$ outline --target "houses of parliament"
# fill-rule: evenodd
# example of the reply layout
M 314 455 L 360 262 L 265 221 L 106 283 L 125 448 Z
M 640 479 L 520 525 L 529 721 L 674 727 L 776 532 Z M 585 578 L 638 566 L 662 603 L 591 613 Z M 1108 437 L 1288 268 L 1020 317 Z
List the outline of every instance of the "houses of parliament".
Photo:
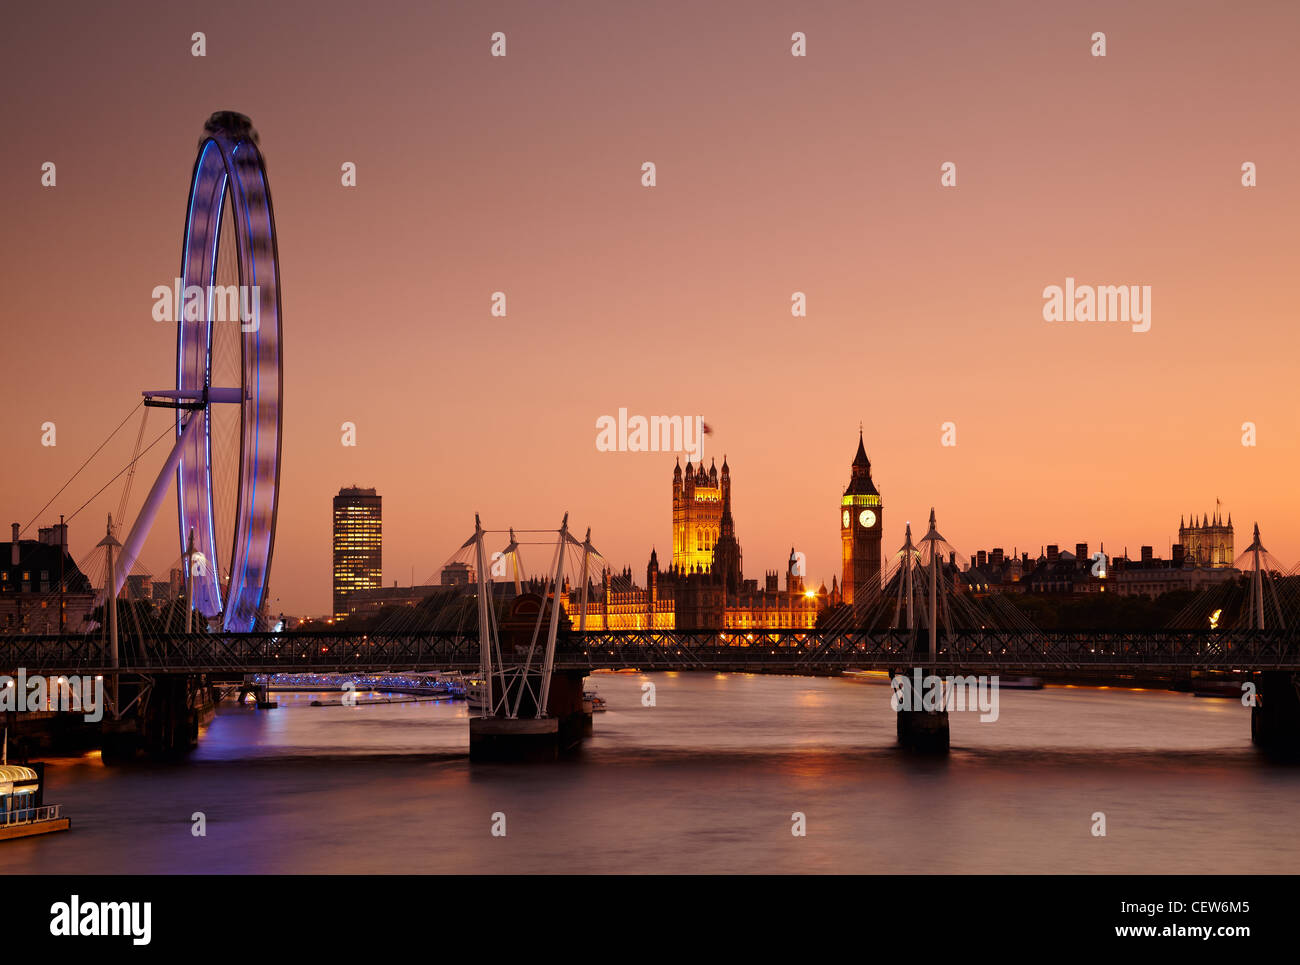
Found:
M 589 595 L 584 622 L 576 589 L 568 586 L 562 598 L 565 610 L 576 626 L 583 621 L 587 630 L 656 629 L 723 629 L 740 631 L 769 628 L 814 629 L 820 610 L 869 595 L 880 583 L 882 515 L 881 496 L 872 483 L 869 464 L 861 437 L 840 508 L 843 549 L 843 580 L 814 589 L 806 585 L 802 557 L 792 548 L 784 573 L 768 569 L 762 582 L 744 577 L 743 558 L 732 510 L 732 479 L 725 456 L 721 467 L 677 463 L 672 476 L 672 554 L 667 569 L 661 568 L 656 549 L 651 551 L 643 587 L 637 584 L 629 567 L 620 573 L 604 572 L 599 589 Z

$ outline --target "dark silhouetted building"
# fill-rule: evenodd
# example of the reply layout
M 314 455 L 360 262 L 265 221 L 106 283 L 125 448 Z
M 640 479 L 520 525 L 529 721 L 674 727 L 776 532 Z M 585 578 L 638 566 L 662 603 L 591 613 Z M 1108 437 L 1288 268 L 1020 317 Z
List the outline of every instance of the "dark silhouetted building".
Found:
M 36 540 L 20 540 L 19 525 L 14 523 L 11 543 L 0 543 L 0 633 L 82 633 L 93 609 L 94 592 L 89 580 L 82 572 L 68 552 L 67 527 L 63 524 L 40 528 Z

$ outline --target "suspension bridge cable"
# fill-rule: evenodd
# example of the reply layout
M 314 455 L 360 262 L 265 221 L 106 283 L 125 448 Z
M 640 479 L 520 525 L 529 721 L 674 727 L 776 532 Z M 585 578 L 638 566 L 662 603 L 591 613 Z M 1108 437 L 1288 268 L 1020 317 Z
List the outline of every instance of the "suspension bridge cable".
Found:
M 149 416 L 149 409 L 145 408 L 143 417 L 137 435 L 132 457 L 132 467 L 125 484 L 118 508 L 118 519 L 124 517 L 135 474 L 135 462 L 139 455 L 140 446 L 143 439 Z
M 142 451 L 136 456 L 130 462 L 65 520 L 65 524 L 73 519 L 120 477 L 124 474 L 141 458 L 170 433 L 174 433 L 175 427 L 170 425 Z
M 143 407 L 143 398 L 128 414 L 99 446 L 91 454 L 65 483 L 20 531 L 20 537 L 41 515 L 67 488 L 96 456 L 132 417 L 137 409 Z

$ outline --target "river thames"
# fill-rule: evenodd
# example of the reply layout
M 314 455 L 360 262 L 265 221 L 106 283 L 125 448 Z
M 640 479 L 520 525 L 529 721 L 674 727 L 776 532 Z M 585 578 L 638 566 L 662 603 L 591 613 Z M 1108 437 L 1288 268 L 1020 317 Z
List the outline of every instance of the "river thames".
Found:
M 551 764 L 470 764 L 464 701 L 311 707 L 312 694 L 279 694 L 280 708 L 263 712 L 223 703 L 194 752 L 182 762 L 106 769 L 96 755 L 52 760 L 47 769 L 47 803 L 63 803 L 72 833 L 0 844 L 0 873 L 709 873 L 1291 873 L 1300 843 L 1300 767 L 1269 763 L 1251 745 L 1249 711 L 1239 702 L 1158 691 L 1057 687 L 1036 691 L 1002 690 L 998 721 L 981 723 L 978 712 L 951 713 L 952 753 L 944 760 L 914 759 L 897 751 L 889 688 L 882 680 L 698 674 L 601 674 L 590 678 L 610 709 L 595 716 L 595 734 L 575 758 Z M 793 813 L 806 815 L 806 836 L 791 835 Z M 644 682 L 655 683 L 655 706 L 642 705 Z M 505 837 L 491 834 L 496 812 L 505 814 Z M 1105 814 L 1106 836 L 1094 836 L 1095 812 Z M 206 835 L 192 834 L 196 811 L 204 816 Z

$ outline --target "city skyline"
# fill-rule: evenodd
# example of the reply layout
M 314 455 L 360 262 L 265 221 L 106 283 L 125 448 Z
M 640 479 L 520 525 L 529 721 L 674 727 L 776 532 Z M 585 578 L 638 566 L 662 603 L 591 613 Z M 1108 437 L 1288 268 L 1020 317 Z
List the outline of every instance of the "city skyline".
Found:
M 971 546 L 970 550 L 960 549 L 961 555 L 974 562 L 979 551 L 1002 548 L 1008 557 L 1028 555 L 1032 560 L 1047 554 L 1047 546 L 1056 545 L 1065 553 L 1082 541 L 1097 550 L 1105 549 L 1109 559 L 1124 556 L 1136 558 L 1141 547 L 1151 547 L 1157 557 L 1172 555 L 1173 547 L 1178 544 L 1180 527 L 1185 523 L 1190 526 L 1195 513 L 1181 513 L 1178 526 L 1162 521 L 1149 525 L 1145 529 L 1164 535 L 1163 543 L 1160 539 L 1138 541 L 1129 539 L 1109 540 L 1105 537 L 1095 538 L 1088 534 L 1084 540 L 1077 539 L 1077 534 L 1062 539 L 1056 532 L 1052 538 L 1031 539 L 1022 543 L 998 537 L 995 531 L 992 538 L 976 546 L 960 539 L 955 542 L 960 547 Z M 802 548 L 806 545 L 814 545 L 821 540 L 801 540 L 796 538 L 788 542 L 784 551 L 778 550 L 771 558 L 751 553 L 751 558 L 765 570 L 774 567 L 783 572 L 792 546 L 807 557 L 807 584 L 813 588 L 823 583 L 828 587 L 832 587 L 832 578 L 841 575 L 841 557 L 815 559 Z M 448 545 L 444 556 L 438 557 L 436 563 L 422 570 L 418 562 L 411 562 L 406 567 L 396 563 L 390 571 L 381 569 L 377 580 L 372 576 L 366 584 L 380 586 L 407 585 L 399 576 L 414 577 L 414 586 L 438 584 L 442 568 L 454 555 L 456 547 Z M 322 608 L 313 608 L 310 604 L 299 608 L 285 602 L 278 589 L 273 570 L 270 599 L 282 601 L 276 605 L 268 604 L 270 613 L 281 612 L 313 617 L 325 614 L 339 615 L 337 591 L 333 588 L 329 570 L 337 571 L 337 536 L 331 538 L 335 545 L 335 563 L 325 572 L 327 604 Z M 915 538 L 924 528 L 923 520 L 928 510 L 921 510 L 899 521 L 896 510 L 888 514 L 884 530 L 885 534 L 881 548 L 881 559 L 886 570 L 903 542 L 903 529 L 912 524 Z M 665 527 L 649 523 L 651 529 L 667 529 L 667 539 L 661 542 L 653 538 L 645 545 L 649 547 L 639 554 L 634 550 L 626 559 L 607 552 L 605 557 L 616 572 L 629 565 L 635 575 L 643 565 L 645 557 L 666 545 L 672 547 L 671 526 Z M 179 564 L 179 557 L 171 563 L 154 569 L 148 556 L 143 556 L 134 572 L 151 573 L 156 577 L 166 573 Z M 339 497 L 343 492 L 376 493 L 381 487 L 359 487 L 355 483 L 337 490 L 332 487 L 328 490 L 336 506 L 335 515 L 336 520 Z M 69 544 L 75 559 L 83 560 L 94 550 L 86 548 L 78 549 L 75 530 L 70 529 Z M 593 530 L 593 539 L 599 546 L 627 543 L 628 539 L 602 540 L 601 535 Z M 651 507 L 641 519 L 641 529 L 645 524 L 645 520 L 652 520 L 663 515 Z M 1221 501 L 1216 499 L 1215 503 L 1199 515 L 1207 518 L 1214 515 Z M 34 539 L 37 525 L 40 521 L 36 520 L 24 534 L 23 539 Z M 1273 541 L 1268 538 L 1269 527 L 1266 522 L 1261 524 L 1265 537 L 1265 544 L 1271 551 Z M 525 558 L 529 576 L 539 575 L 543 570 L 534 571 L 532 563 Z M 741 487 L 741 494 L 737 498 L 742 506 L 746 503 L 742 495 L 751 482 L 746 478 L 746 485 Z M 408 545 L 413 538 L 408 534 L 402 534 L 398 540 Z M 838 497 L 835 505 L 825 515 L 840 510 Z M 1287 557 L 1274 551 L 1274 557 L 1287 561 Z M 389 535 L 384 538 L 385 544 L 393 538 L 391 526 Z M 150 538 L 150 543 L 160 542 L 156 534 Z M 890 535 L 897 535 L 897 541 L 891 546 Z M 837 494 L 843 494 L 844 488 L 842 483 L 837 489 Z M 677 456 L 677 463 L 683 466 L 682 457 Z M 331 593 L 335 599 L 332 605 L 328 600 Z M 1232 511 L 1225 508 L 1224 513 L 1231 517 Z M 521 525 L 514 521 L 502 525 Z M 753 527 L 744 526 L 747 534 Z M 939 510 L 939 517 L 944 520 L 944 514 Z M 160 554 L 165 557 L 167 550 L 163 549 Z M 945 522 L 944 530 L 952 529 Z M 713 463 L 713 457 L 703 457 Z M 891 498 L 887 501 L 892 505 L 895 501 Z M 1049 531 L 1055 532 L 1053 527 L 1049 524 Z M 308 592 L 310 596 L 320 595 Z M 540 520 L 544 525 L 548 520 Z M 470 526 L 472 530 L 472 513 Z
M 600 12 L 511 10 L 509 57 L 490 58 L 488 36 L 502 24 L 477 11 L 394 11 L 383 56 L 350 46 L 346 17 L 324 17 L 303 62 L 331 64 L 343 101 L 270 55 L 299 43 L 293 24 L 274 20 L 256 37 L 210 31 L 208 61 L 191 56 L 189 15 L 165 9 L 121 36 L 93 9 L 73 25 L 25 21 L 3 41 L 6 70 L 41 80 L 16 104 L 0 199 L 11 220 L 0 254 L 11 269 L 0 447 L 12 460 L 0 483 L 0 506 L 24 526 L 146 390 L 173 378 L 175 329 L 151 320 L 151 291 L 172 280 L 196 135 L 210 110 L 245 110 L 262 132 L 280 239 L 285 327 L 284 473 L 269 605 L 281 611 L 328 613 L 330 531 L 323 498 L 353 479 L 387 494 L 390 573 L 434 575 L 480 514 L 503 525 L 551 525 L 567 510 L 610 558 L 638 566 L 647 546 L 669 546 L 659 506 L 664 454 L 599 451 L 596 422 L 613 412 L 700 413 L 711 426 L 703 456 L 746 466 L 734 511 L 752 561 L 776 567 L 797 544 L 818 584 L 839 570 L 836 512 L 846 445 L 860 422 L 890 508 L 882 547 L 887 557 L 933 508 L 957 546 L 1036 549 L 1045 543 L 1170 547 L 1175 513 L 1210 511 L 1219 497 L 1242 528 L 1257 520 L 1275 557 L 1300 559 L 1300 521 L 1292 506 L 1300 420 L 1290 386 L 1295 337 L 1287 289 L 1297 188 L 1288 88 L 1275 82 L 1291 56 L 1292 17 L 1284 9 L 1256 10 L 1233 45 L 1220 45 L 1210 7 L 1180 6 L 1177 18 L 1115 4 L 1081 15 L 1027 6 L 972 46 L 964 20 L 917 11 L 801 13 L 788 28 L 775 5 L 748 19 L 678 7 L 638 26 L 635 58 L 620 56 L 626 28 L 599 30 Z M 1066 282 L 1150 286 L 1151 329 L 1044 321 L 1043 291 Z M 76 489 L 32 523 L 26 537 L 74 509 L 131 455 L 128 429 Z M 179 560 L 173 504 L 165 502 L 141 562 L 159 576 Z M 84 558 L 117 502 L 116 486 L 70 522 L 73 556 Z M 83 145 L 126 140 L 145 148 L 91 166 Z M 217 52 L 248 59 L 248 76 L 205 70 Z M 1097 19 L 1112 40 L 1105 59 L 1088 55 Z M 667 58 L 677 66 L 647 93 L 643 77 Z M 792 29 L 808 34 L 809 58 L 790 57 Z M 44 49 L 65 50 L 64 70 L 39 60 Z M 136 474 L 151 479 L 163 455 L 152 451 Z M 1241 185 L 1242 163 L 1258 165 L 1258 187 Z M 58 163 L 57 186 L 41 185 L 43 162 Z M 641 186 L 644 162 L 658 164 L 657 186 Z M 806 294 L 807 317 L 790 315 L 794 292 Z M 340 185 L 344 163 L 356 163 L 357 187 Z M 941 186 L 943 163 L 957 165 L 956 187 Z M 496 291 L 509 296 L 505 318 L 491 314 Z M 57 446 L 41 445 L 44 423 L 58 426 Z M 158 59 L 174 82 L 147 82 Z M 1241 445 L 1245 422 L 1257 426 L 1257 446 Z M 356 447 L 341 445 L 344 422 L 356 426 Z M 115 109 L 123 90 L 136 99 L 133 112 Z M 437 94 L 454 77 L 457 98 Z
M 1105 540 L 1040 540 L 1036 546 L 994 543 L 969 550 L 958 549 L 958 563 L 963 572 L 988 566 L 996 555 L 1001 561 L 1026 560 L 1029 564 L 1086 558 L 1092 561 L 1094 553 L 1105 552 L 1107 569 L 1116 563 L 1133 567 L 1153 558 L 1158 565 L 1188 566 L 1198 568 L 1230 568 L 1241 551 L 1234 551 L 1232 514 L 1218 504 L 1203 516 L 1183 514 L 1164 548 L 1154 543 L 1124 543 L 1107 548 Z M 658 573 L 710 571 L 720 521 L 733 498 L 727 462 L 701 473 L 701 484 L 719 505 L 710 511 L 708 503 L 702 507 L 704 515 L 691 518 L 683 500 L 679 509 L 682 477 L 692 465 L 689 461 L 684 466 L 678 458 L 673 474 L 671 549 L 663 555 Z M 850 582 L 851 556 L 847 545 L 831 576 L 824 578 L 809 569 L 807 577 L 799 577 L 811 592 L 825 587 L 830 596 L 819 595 L 819 607 L 838 600 L 844 585 L 874 581 L 878 593 L 880 579 L 888 575 L 902 546 L 871 548 L 871 541 L 859 542 L 866 530 L 879 528 L 874 516 L 861 532 L 844 517 L 841 521 L 842 541 L 847 539 L 860 558 L 865 551 L 865 568 Z M 863 506 L 880 507 L 891 502 L 874 489 L 870 460 L 865 458 L 865 443 L 860 439 L 848 484 L 836 506 L 842 514 L 852 502 L 854 515 Z M 648 559 L 653 567 L 661 546 L 652 543 L 639 559 L 614 560 L 604 556 L 604 568 L 615 576 L 630 572 L 633 588 L 650 588 L 643 569 Z M 738 575 L 756 582 L 759 568 L 768 576 L 775 572 L 783 584 L 794 563 L 791 554 L 802 551 L 797 541 L 780 561 L 763 560 L 747 571 L 737 557 Z M 446 575 L 440 568 L 408 586 L 399 579 L 382 579 L 381 586 L 412 588 L 445 585 Z M 521 576 L 526 579 L 545 578 L 550 561 L 524 554 Z M 924 533 L 924 525 L 913 530 L 914 542 Z M 353 486 L 340 492 L 370 492 Z M 697 527 L 705 534 L 696 548 Z M 739 538 L 741 529 L 732 521 L 732 532 Z M 600 574 L 594 571 L 591 578 L 599 584 Z M 879 569 L 878 577 L 870 575 L 873 568 Z M 740 537 L 738 554 L 746 541 Z M 848 533 L 858 533 L 856 539 L 848 539 Z M 866 482 L 856 487 L 859 478 Z
M 712 876 L 857 875 L 884 907 L 949 875 L 979 894 L 908 902 L 899 924 L 1039 948 L 1167 936 L 1241 948 L 1287 933 L 1300 779 L 1300 440 L 1295 211 L 1300 210 L 1300 0 L 1037 0 L 616 2 L 233 0 L 220 4 L 62 2 L 5 9 L 0 51 L 7 123 L 0 161 L 3 369 L 0 387 L 0 871 L 16 883 L 11 942 L 189 949 L 209 933 L 264 952 L 308 949 L 321 920 L 424 933 L 429 900 L 411 874 L 461 875 L 511 894 L 532 874 L 551 901 L 489 901 L 489 919 L 573 927 L 575 901 L 558 876 Z M 558 939 L 518 926 L 534 956 Z M 340 903 L 333 875 L 369 885 Z M 1154 898 L 1133 893 L 1155 873 L 1170 885 Z

